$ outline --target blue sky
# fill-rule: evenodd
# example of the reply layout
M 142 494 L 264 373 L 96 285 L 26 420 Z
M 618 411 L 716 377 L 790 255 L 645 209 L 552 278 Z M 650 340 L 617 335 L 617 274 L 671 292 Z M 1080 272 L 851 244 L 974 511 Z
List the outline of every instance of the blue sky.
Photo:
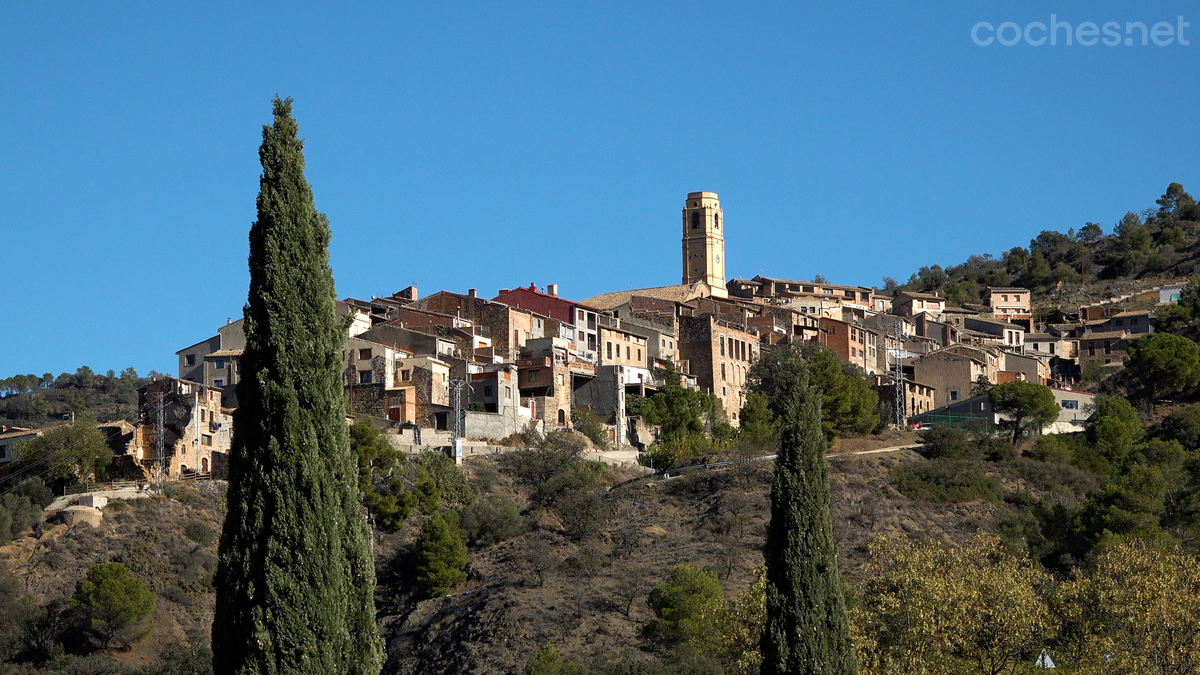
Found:
M 4 271 L 0 285 L 0 376 L 91 368 L 175 371 L 174 351 L 209 336 L 245 303 L 247 236 L 257 190 L 257 148 L 273 95 L 293 96 L 317 203 L 333 223 L 332 263 L 340 297 L 385 295 L 417 281 L 422 293 L 556 283 L 567 297 L 680 282 L 680 211 L 687 191 L 717 191 L 726 213 L 729 276 L 770 275 L 876 286 L 884 274 L 903 279 L 919 267 L 1027 244 L 1040 231 L 1100 222 L 1107 232 L 1125 211 L 1147 208 L 1172 180 L 1199 193 L 1196 74 L 1200 53 L 1200 13 L 1189 3 L 635 3 L 416 4 L 239 3 L 176 8 L 160 3 L 83 4 L 7 3 L 0 16 L 0 235 Z M 977 22 L 1049 23 L 1051 13 L 1064 22 L 1186 22 L 1187 45 L 1069 46 L 975 45 L 970 31 Z

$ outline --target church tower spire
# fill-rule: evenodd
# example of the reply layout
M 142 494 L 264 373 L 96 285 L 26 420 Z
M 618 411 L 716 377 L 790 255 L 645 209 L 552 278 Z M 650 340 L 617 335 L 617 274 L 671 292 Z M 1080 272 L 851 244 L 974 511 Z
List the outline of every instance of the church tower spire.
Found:
M 682 241 L 683 263 L 682 284 L 689 285 L 702 281 L 709 285 L 714 296 L 727 298 L 724 257 L 724 219 L 718 196 L 715 192 L 694 192 L 688 194 L 683 211 L 683 237 Z

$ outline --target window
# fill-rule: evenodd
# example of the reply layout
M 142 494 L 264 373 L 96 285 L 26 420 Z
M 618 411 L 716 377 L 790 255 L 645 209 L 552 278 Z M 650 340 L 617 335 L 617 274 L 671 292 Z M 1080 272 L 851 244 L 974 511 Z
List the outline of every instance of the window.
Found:
M 216 360 L 214 365 L 217 370 L 223 370 L 225 367 L 225 361 L 223 360 Z
M 726 380 L 726 367 L 725 363 L 721 363 L 720 371 L 722 380 Z
M 215 379 L 213 382 L 213 386 L 216 387 L 221 387 L 225 386 L 224 380 L 222 379 Z
M 725 356 L 725 340 L 723 336 L 719 336 L 719 352 L 720 356 Z
M 373 379 L 373 375 L 372 371 L 366 370 L 368 371 L 359 371 L 361 385 L 362 384 L 368 384 L 372 383 Z
M 631 348 L 627 344 L 626 349 L 626 360 L 631 360 Z
M 612 346 L 612 342 L 606 342 L 606 350 L 607 358 L 611 360 L 613 357 Z
M 714 214 L 714 229 L 719 229 L 720 227 L 720 217 L 718 214 Z
M 493 393 L 492 387 L 489 385 L 484 387 L 484 389 L 483 393 L 485 397 L 492 397 Z
M 583 310 L 579 310 L 578 313 L 578 320 L 582 322 L 585 319 Z
M 1124 320 L 1119 319 L 1117 320 L 1116 321 L 1116 325 L 1119 326 L 1124 326 Z
M 400 373 L 400 381 L 411 381 L 411 370 L 401 370 Z
M 1130 320 L 1130 325 L 1138 325 L 1138 319 L 1136 318 L 1134 318 Z
M 203 434 L 201 439 L 202 445 L 207 446 L 212 446 L 212 435 Z
M 359 360 L 370 360 L 372 357 L 372 349 L 369 348 L 365 349 L 359 349 Z
M 722 387 L 722 397 L 727 396 L 727 391 L 726 387 Z
M 196 356 L 193 354 L 189 354 L 185 356 L 185 361 L 187 366 L 195 366 L 195 360 Z
M 1079 402 L 1076 400 L 1062 400 L 1062 409 L 1079 410 Z
M 637 360 L 640 362 L 642 359 L 642 350 L 639 348 L 637 351 Z
M 1110 354 L 1111 352 L 1111 342 L 1106 341 L 1104 345 L 1104 353 L 1106 354 Z
M 698 229 L 700 226 L 700 216 L 698 212 L 693 212 L 691 215 L 691 219 L 692 229 Z
M 949 396 L 949 400 L 953 401 L 957 401 L 959 398 L 959 390 L 952 388 L 948 390 Z
M 540 369 L 533 369 L 529 371 L 529 382 L 536 382 L 540 381 Z

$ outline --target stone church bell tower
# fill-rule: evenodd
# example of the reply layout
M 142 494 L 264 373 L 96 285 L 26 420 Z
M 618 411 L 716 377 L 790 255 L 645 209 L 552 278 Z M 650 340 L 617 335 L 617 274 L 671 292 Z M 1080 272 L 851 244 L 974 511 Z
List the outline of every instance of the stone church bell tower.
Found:
M 688 194 L 683 211 L 683 236 L 682 241 L 683 263 L 682 284 L 689 285 L 702 281 L 709 285 L 714 296 L 727 298 L 725 271 L 723 228 L 725 224 L 718 196 L 715 192 L 696 192 Z

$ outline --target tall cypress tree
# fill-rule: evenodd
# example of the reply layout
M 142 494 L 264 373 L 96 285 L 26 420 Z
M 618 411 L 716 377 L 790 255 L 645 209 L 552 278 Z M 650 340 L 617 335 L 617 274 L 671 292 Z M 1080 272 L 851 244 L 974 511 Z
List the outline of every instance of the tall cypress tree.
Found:
M 821 396 L 808 385 L 807 371 L 793 353 L 781 350 L 780 355 L 765 354 L 758 390 L 772 391 L 778 397 L 771 404 L 781 411 L 780 446 L 776 461 L 771 499 L 771 516 L 765 544 L 767 605 L 767 621 L 762 637 L 763 675 L 855 675 L 858 667 L 850 639 L 843 597 L 839 583 L 836 552 L 829 507 L 830 493 L 825 439 L 821 425 Z
M 330 231 L 327 217 L 317 212 L 304 172 L 303 142 L 291 113 L 291 100 L 273 100 L 274 124 L 264 126 L 259 154 L 262 166 L 256 220 L 250 229 L 250 289 L 244 312 L 245 341 L 229 471 L 228 509 L 221 541 L 213 635 L 214 669 L 217 674 L 291 673 L 377 675 L 381 669 L 382 647 L 376 628 L 373 596 L 375 580 L 368 528 L 360 512 L 356 463 L 351 454 L 345 420 L 340 368 L 344 329 L 335 314 L 335 291 L 328 251 Z

